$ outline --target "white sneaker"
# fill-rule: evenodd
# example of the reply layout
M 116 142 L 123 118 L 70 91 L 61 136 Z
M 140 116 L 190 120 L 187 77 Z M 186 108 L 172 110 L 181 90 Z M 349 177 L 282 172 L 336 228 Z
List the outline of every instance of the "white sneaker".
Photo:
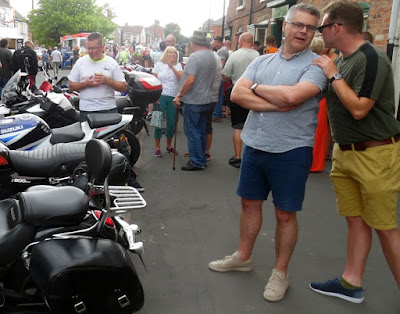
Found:
M 274 301 L 278 301 L 284 298 L 286 291 L 287 290 L 289 286 L 289 282 L 288 275 L 287 276 L 282 272 L 275 269 L 273 269 L 272 272 L 271 276 L 266 286 L 265 287 L 264 293 L 264 297 L 266 300 L 274 302 Z
M 213 261 L 209 263 L 209 268 L 214 271 L 222 272 L 233 271 L 251 271 L 253 268 L 253 260 L 252 256 L 248 261 L 242 261 L 241 262 L 239 253 L 236 251 L 233 255 L 229 256 L 226 256 L 223 260 L 219 260 Z

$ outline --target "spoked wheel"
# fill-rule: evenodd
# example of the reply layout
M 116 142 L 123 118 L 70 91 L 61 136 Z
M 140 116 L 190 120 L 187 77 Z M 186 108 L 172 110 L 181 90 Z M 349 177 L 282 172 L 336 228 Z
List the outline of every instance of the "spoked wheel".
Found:
M 111 148 L 116 148 L 121 153 L 128 158 L 128 159 L 132 167 L 136 163 L 140 155 L 140 144 L 138 140 L 134 134 L 130 131 L 125 129 L 115 134 L 110 138 L 106 139 Z

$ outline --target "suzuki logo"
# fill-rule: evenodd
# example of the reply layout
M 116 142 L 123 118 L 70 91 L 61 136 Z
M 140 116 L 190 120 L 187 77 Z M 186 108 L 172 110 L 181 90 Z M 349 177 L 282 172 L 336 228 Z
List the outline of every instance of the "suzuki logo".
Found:
M 0 133 L 3 134 L 12 132 L 16 131 L 23 130 L 24 127 L 21 125 L 17 126 L 4 129 L 1 129 Z

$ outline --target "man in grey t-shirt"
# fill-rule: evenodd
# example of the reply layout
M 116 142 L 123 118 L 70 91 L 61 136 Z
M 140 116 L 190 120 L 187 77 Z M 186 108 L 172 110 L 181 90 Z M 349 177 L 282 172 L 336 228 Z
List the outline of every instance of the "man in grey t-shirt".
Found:
M 237 194 L 242 198 L 242 210 L 238 251 L 224 259 L 211 262 L 208 267 L 212 270 L 223 272 L 234 270 L 249 271 L 253 269 L 252 251 L 262 223 L 262 205 L 272 191 L 277 224 L 275 237 L 276 255 L 275 264 L 270 278 L 264 290 L 264 298 L 269 301 L 280 301 L 284 296 L 289 285 L 288 266 L 298 237 L 297 211 L 301 210 L 305 192 L 305 186 L 312 160 L 312 149 L 317 118 L 319 95 L 326 85 L 327 80 L 322 71 L 311 63 L 318 57 L 308 48 L 314 36 L 319 18 L 319 12 L 312 5 L 301 3 L 290 8 L 283 23 L 283 30 L 285 34 L 285 43 L 277 53 L 264 55 L 254 60 L 236 83 L 231 96 L 231 100 L 250 110 L 242 134 L 242 139 L 245 144 L 241 166 Z
M 226 81 L 231 81 L 233 85 L 235 84 L 245 71 L 251 62 L 259 56 L 259 54 L 256 50 L 252 49 L 253 41 L 253 34 L 246 32 L 239 37 L 239 43 L 240 49 L 232 53 L 227 62 L 222 72 L 222 78 Z M 230 94 L 229 92 L 233 86 L 225 91 L 225 96 L 230 104 L 229 106 L 231 110 L 231 123 L 234 130 L 233 135 L 233 142 L 235 155 L 229 159 L 229 164 L 236 168 L 240 168 L 242 146 L 241 133 L 249 111 L 236 103 L 230 102 Z
M 203 170 L 207 162 L 205 154 L 206 144 L 206 127 L 207 113 L 212 107 L 212 85 L 216 70 L 216 61 L 212 51 L 208 50 L 208 41 L 205 32 L 195 31 L 191 39 L 194 53 L 190 55 L 187 65 L 185 67 L 181 80 L 181 87 L 179 92 L 174 101 L 176 108 L 183 102 L 184 124 L 184 129 L 188 142 L 188 147 L 190 159 L 187 164 L 180 169 L 187 171 Z

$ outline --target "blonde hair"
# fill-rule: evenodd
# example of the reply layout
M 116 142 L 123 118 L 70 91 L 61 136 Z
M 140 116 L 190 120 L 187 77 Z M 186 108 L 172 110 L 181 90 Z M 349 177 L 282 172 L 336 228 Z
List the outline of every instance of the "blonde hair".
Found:
M 172 52 L 176 54 L 176 59 L 174 64 L 177 64 L 178 62 L 178 52 L 176 48 L 172 46 L 168 46 L 164 51 L 162 57 L 159 59 L 164 63 L 166 63 L 167 54 L 170 52 Z
M 321 55 L 322 52 L 325 46 L 324 40 L 320 37 L 314 37 L 311 43 L 309 48 L 315 53 L 319 55 Z

